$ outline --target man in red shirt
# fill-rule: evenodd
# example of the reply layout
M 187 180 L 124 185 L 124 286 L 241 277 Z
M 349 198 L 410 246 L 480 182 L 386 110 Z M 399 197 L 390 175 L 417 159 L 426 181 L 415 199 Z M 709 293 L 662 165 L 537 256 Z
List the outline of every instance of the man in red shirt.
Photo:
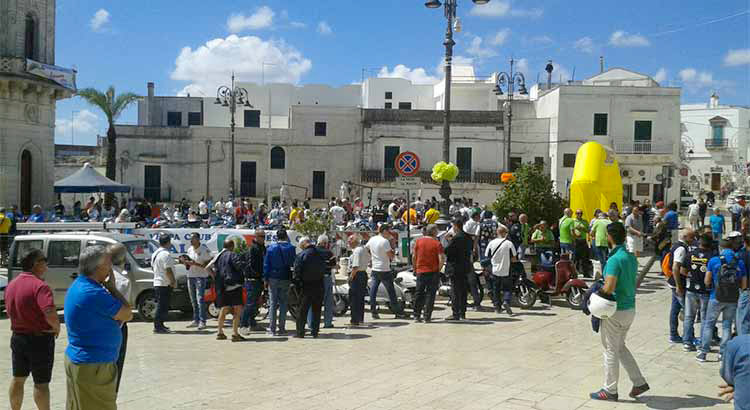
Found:
M 439 231 L 437 225 L 432 224 L 427 226 L 426 231 L 426 236 L 417 239 L 414 247 L 413 264 L 413 268 L 417 277 L 417 286 L 414 306 L 415 322 L 422 322 L 422 310 L 424 307 L 424 322 L 428 323 L 431 322 L 431 317 L 434 305 L 436 293 L 439 283 L 440 271 L 445 261 L 445 256 L 443 247 L 437 237 Z
M 54 344 L 60 330 L 60 325 L 51 289 L 43 279 L 47 269 L 47 261 L 43 252 L 37 249 L 32 249 L 22 259 L 21 264 L 24 271 L 11 281 L 7 287 L 5 296 L 7 311 L 11 321 L 12 379 L 9 393 L 11 410 L 21 410 L 24 393 L 24 384 L 30 373 L 34 382 L 34 390 L 33 397 L 38 409 L 45 410 L 50 409 L 50 395 L 48 385 L 51 379 L 54 357 Z

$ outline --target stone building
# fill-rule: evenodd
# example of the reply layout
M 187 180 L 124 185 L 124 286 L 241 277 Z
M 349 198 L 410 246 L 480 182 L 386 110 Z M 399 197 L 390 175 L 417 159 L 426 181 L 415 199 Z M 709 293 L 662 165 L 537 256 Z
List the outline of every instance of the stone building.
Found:
M 55 0 L 0 0 L 0 205 L 17 204 L 23 212 L 28 213 L 34 203 L 49 205 L 53 202 L 55 108 L 57 100 L 71 97 L 74 90 L 74 72 L 55 66 Z

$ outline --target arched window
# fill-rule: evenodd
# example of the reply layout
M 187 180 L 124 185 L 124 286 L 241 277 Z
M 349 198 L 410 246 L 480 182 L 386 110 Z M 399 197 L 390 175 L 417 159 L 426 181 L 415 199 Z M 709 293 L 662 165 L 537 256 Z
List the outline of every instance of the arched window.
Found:
M 32 14 L 27 14 L 25 21 L 25 58 L 36 60 L 37 58 L 36 54 L 37 28 L 37 22 Z
M 271 169 L 285 169 L 285 152 L 282 147 L 276 146 L 271 149 Z

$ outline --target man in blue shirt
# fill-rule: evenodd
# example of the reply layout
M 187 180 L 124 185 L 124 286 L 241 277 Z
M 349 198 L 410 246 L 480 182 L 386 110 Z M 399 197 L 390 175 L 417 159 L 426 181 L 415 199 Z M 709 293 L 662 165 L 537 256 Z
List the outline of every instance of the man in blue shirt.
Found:
M 290 285 L 291 273 L 296 256 L 296 249 L 289 241 L 288 235 L 285 230 L 281 229 L 276 232 L 277 241 L 268 247 L 264 260 L 264 264 L 263 277 L 268 287 L 270 300 L 269 307 L 269 324 L 268 333 L 274 336 L 288 334 L 285 328 L 288 299 L 288 294 Z M 277 327 L 277 319 L 278 321 L 278 332 L 276 331 Z
M 725 230 L 725 219 L 721 212 L 719 208 L 714 208 L 714 214 L 709 219 L 710 224 L 714 240 L 717 240 L 721 238 Z
M 80 255 L 78 276 L 67 292 L 64 307 L 64 313 L 69 343 L 65 353 L 65 364 L 67 379 L 67 396 L 68 408 L 82 409 L 116 409 L 117 360 L 122 340 L 120 324 L 132 320 L 132 308 L 125 299 L 116 289 L 111 258 L 103 246 L 96 245 L 85 248 Z
M 667 207 L 668 211 L 666 213 L 664 217 L 664 222 L 665 220 L 667 230 L 671 232 L 672 243 L 676 243 L 678 241 L 679 225 L 679 219 L 677 211 L 677 205 L 675 202 L 671 202 Z
M 41 205 L 34 205 L 32 209 L 32 213 L 29 217 L 27 221 L 27 222 L 34 223 L 45 222 L 44 216 Z
M 727 344 L 720 373 L 726 384 L 720 386 L 720 396 L 728 401 L 734 399 L 735 410 L 750 410 L 750 335 L 742 335 L 735 338 Z
M 750 334 L 750 272 L 739 283 L 740 292 L 738 300 L 736 322 L 735 327 L 738 335 L 743 335 Z M 750 236 L 745 235 L 744 238 L 744 246 L 738 255 L 745 263 L 747 269 L 750 265 Z
M 732 249 L 733 243 L 736 245 L 736 249 L 739 249 L 739 241 L 734 238 L 728 240 L 723 240 L 720 245 L 722 249 L 720 256 L 713 257 L 709 262 L 705 278 L 705 282 L 706 286 L 711 288 L 709 302 L 705 319 L 702 324 L 701 341 L 701 345 L 695 360 L 705 363 L 707 354 L 710 350 L 710 345 L 713 338 L 714 327 L 720 314 L 722 314 L 722 332 L 719 355 L 722 356 L 727 343 L 731 337 L 731 328 L 736 315 L 737 303 L 731 303 L 719 302 L 716 298 L 716 290 L 720 273 L 722 269 L 722 265 L 736 263 L 737 276 L 738 282 L 747 276 L 747 272 L 744 262 L 740 259 L 735 257 L 735 249 Z

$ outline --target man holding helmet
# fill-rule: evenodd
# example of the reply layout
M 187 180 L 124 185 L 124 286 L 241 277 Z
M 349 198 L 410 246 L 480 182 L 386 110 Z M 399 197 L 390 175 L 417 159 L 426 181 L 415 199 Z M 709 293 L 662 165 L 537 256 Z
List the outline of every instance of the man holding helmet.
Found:
M 603 273 L 604 283 L 601 292 L 607 295 L 613 295 L 617 303 L 616 311 L 612 315 L 602 319 L 600 331 L 602 343 L 604 347 L 605 381 L 602 389 L 590 394 L 591 399 L 617 401 L 618 397 L 617 390 L 620 364 L 622 364 L 634 385 L 629 396 L 634 398 L 648 390 L 648 385 L 631 353 L 625 345 L 627 333 L 635 318 L 635 301 L 636 279 L 638 267 L 637 259 L 625 249 L 626 231 L 622 223 L 618 222 L 613 222 L 606 227 L 608 240 L 611 250 Z

